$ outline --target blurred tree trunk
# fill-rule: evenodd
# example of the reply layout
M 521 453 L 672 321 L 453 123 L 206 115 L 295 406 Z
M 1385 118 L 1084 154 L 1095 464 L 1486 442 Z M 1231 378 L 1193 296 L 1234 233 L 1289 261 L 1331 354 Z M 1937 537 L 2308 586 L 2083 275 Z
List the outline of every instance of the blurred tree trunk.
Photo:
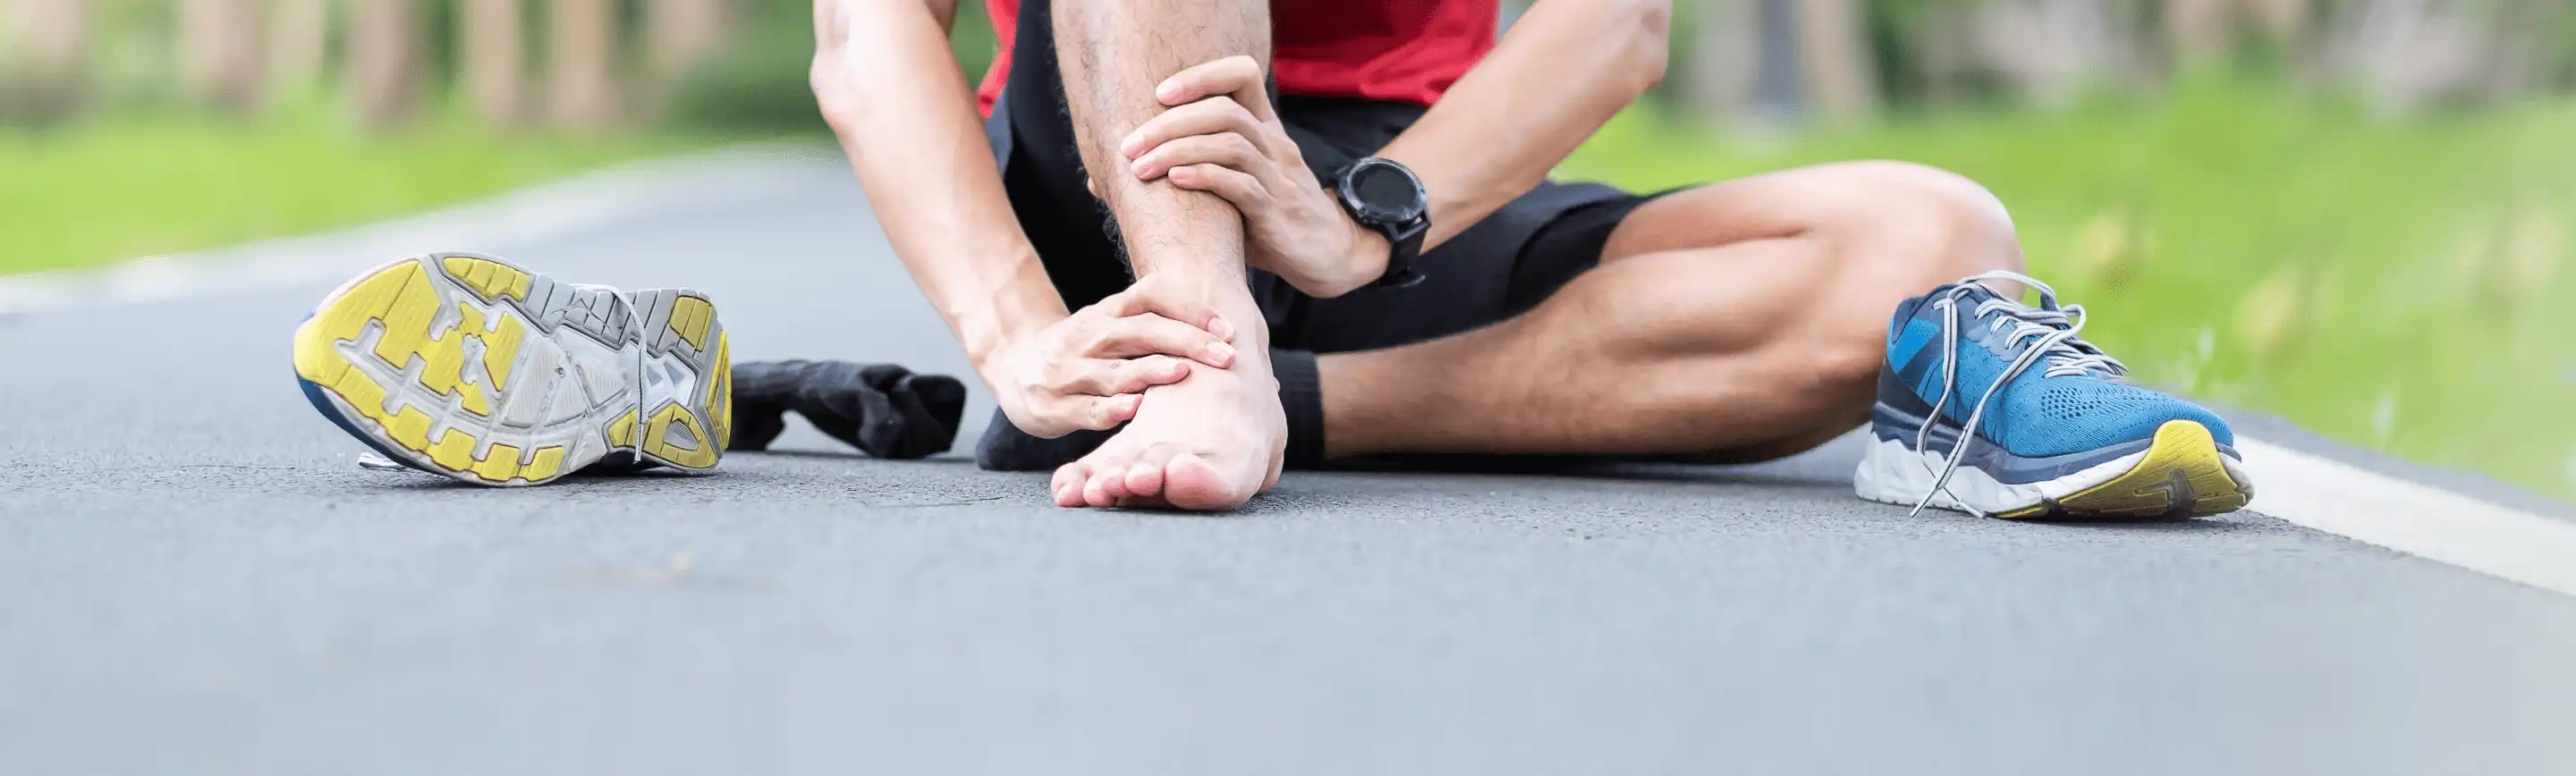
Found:
M 2386 115 L 2405 114 L 2444 97 L 2489 96 L 2524 79 L 2513 70 L 2515 58 L 2499 54 L 2513 49 L 2499 38 L 2500 31 L 2482 25 L 2476 8 L 2464 0 L 2355 0 L 2337 6 L 2338 19 L 2326 49 L 2325 61 L 2331 75 L 2358 80 L 2375 109 Z
M 655 82 L 668 84 L 713 54 L 724 38 L 729 20 L 722 0 L 653 0 L 647 8 L 647 42 L 650 52 L 649 61 Z
M 2312 0 L 2250 0 L 2254 5 L 2253 14 L 2262 24 L 2266 32 L 2277 43 L 2287 48 L 2305 40 L 2314 14 L 2315 4 Z
M 267 41 L 267 63 L 270 88 L 275 91 L 296 92 L 311 88 L 320 80 L 324 68 L 329 30 L 329 0 L 274 0 L 270 13 Z
M 618 111 L 614 79 L 615 0 L 551 0 L 549 59 L 552 71 L 548 98 L 551 104 L 551 117 L 559 124 L 585 130 L 603 130 L 616 120 Z
M 416 0 L 354 0 L 347 47 L 350 90 L 365 121 L 381 127 L 408 119 L 416 109 L 421 94 L 423 69 L 421 9 Z
M 2163 16 L 2168 44 L 2176 61 L 2185 64 L 2203 63 L 2223 53 L 2229 46 L 2231 33 L 2227 26 L 2231 13 L 2229 0 L 2166 0 Z
M 1987 4 L 1978 13 L 1978 44 L 1984 64 L 2005 79 L 2017 94 L 2045 106 L 2060 107 L 2071 103 L 2086 86 L 2123 72 L 2129 63 L 2132 44 L 2126 38 L 2136 32 L 2122 29 L 2113 0 L 2014 0 Z
M 0 114 L 0 119 L 53 119 L 67 116 L 79 106 L 86 82 L 92 15 L 88 0 L 16 0 L 0 5 L 0 77 Z
M 1695 0 L 1695 28 L 1689 45 L 1685 99 L 1692 112 L 1709 117 L 1742 118 L 1750 111 L 1756 91 L 1762 41 L 1760 37 L 1760 10 L 1758 0 Z
M 1797 4 L 1800 67 L 1810 104 L 1823 118 L 1839 121 L 1865 117 L 1875 111 L 1877 89 L 1866 36 L 1865 20 L 1856 0 L 1799 0 Z
M 1946 104 L 1956 100 L 1968 92 L 1982 63 L 1977 44 L 1977 20 L 1973 10 L 1960 3 L 1936 3 L 1922 6 L 1915 13 L 1899 22 L 1901 67 L 1910 69 L 1919 80 L 1920 96 L 1927 104 Z
M 520 0 L 461 0 L 458 4 L 459 48 L 457 62 L 468 100 L 480 120 L 491 127 L 509 127 L 518 122 L 523 104 L 525 29 Z
M 2167 39 L 2177 62 L 2188 64 L 2205 62 L 2223 54 L 2237 43 L 2239 36 L 2255 25 L 2278 46 L 2290 47 L 2304 40 L 2315 6 L 2313 0 L 2166 0 L 2164 15 Z
M 177 6 L 178 51 L 182 70 L 182 83 L 194 100 L 234 112 L 247 112 L 257 106 L 266 73 L 263 64 L 261 0 L 180 0 Z

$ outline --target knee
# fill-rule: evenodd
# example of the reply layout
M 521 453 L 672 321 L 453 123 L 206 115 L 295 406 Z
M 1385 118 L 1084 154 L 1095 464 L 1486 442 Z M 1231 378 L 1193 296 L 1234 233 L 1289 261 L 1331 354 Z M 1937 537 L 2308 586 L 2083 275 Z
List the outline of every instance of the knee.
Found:
M 1878 161 L 1849 164 L 1843 172 L 1853 201 L 1840 210 L 1843 218 L 1836 226 L 1866 247 L 1855 250 L 1853 259 L 1903 262 L 1907 267 L 1873 267 L 1873 271 L 1895 270 L 1895 276 L 1907 277 L 1926 272 L 1942 282 L 1993 269 L 2022 270 L 2022 255 L 2011 217 L 2002 202 L 1983 186 L 1961 175 L 1930 166 L 1906 162 Z
M 1808 307 L 1817 317 L 1802 342 L 1804 366 L 1819 396 L 1864 397 L 1874 395 L 1887 344 L 1889 316 L 1901 300 L 1978 273 L 1999 269 L 2023 271 L 2022 254 L 2012 222 L 2002 203 L 1984 187 L 1963 176 L 1929 166 L 1897 162 L 1865 162 L 1844 166 L 1837 188 L 1850 194 L 1827 228 L 1832 230 L 1833 291 Z

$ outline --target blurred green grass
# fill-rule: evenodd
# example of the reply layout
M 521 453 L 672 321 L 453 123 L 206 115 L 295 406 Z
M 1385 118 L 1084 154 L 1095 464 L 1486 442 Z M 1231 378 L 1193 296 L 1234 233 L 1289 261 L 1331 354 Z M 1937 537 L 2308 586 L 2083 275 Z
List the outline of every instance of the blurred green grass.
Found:
M 671 134 L 606 138 L 493 134 L 460 119 L 435 119 L 404 132 L 373 136 L 350 125 L 338 111 L 319 106 L 281 110 L 253 121 L 185 113 L 114 115 L 47 129 L 0 126 L 0 274 L 89 266 L 130 258 L 196 250 L 371 221 L 479 198 L 567 174 L 707 143 Z
M 1887 158 L 1937 165 L 1979 179 L 2012 209 L 2033 271 L 2096 317 L 2084 335 L 2128 362 L 2140 379 L 2229 405 L 2277 414 L 2333 438 L 2443 467 L 2479 471 L 2558 498 L 2576 497 L 2576 289 L 2569 279 L 2576 224 L 2576 102 L 2532 103 L 2466 115 L 2380 122 L 2355 109 L 2242 82 L 2185 83 L 2151 103 L 2101 101 L 2056 114 L 1967 112 L 1901 117 L 1869 127 L 1772 137 L 1729 135 L 1639 110 L 1623 116 L 1570 159 L 1559 173 L 1654 189 L 1844 159 Z

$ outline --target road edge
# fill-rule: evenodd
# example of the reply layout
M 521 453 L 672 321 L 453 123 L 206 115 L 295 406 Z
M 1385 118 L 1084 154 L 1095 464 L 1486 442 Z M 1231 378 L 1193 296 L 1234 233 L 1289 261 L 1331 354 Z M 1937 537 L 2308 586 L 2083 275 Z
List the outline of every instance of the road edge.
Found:
M 92 268 L 0 276 L 0 316 L 79 306 L 129 303 L 337 281 L 351 271 L 435 248 L 533 242 L 559 237 L 657 213 L 752 200 L 782 191 L 813 170 L 818 158 L 837 158 L 837 150 L 810 143 L 785 142 L 732 146 L 612 166 L 433 211 L 363 225 L 184 254 L 140 257 Z

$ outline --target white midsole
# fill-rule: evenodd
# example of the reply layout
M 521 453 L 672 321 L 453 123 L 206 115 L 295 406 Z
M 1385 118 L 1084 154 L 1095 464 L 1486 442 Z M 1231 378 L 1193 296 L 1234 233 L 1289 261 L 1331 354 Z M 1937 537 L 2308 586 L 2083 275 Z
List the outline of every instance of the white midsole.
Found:
M 2055 479 L 2025 484 L 2002 483 L 1975 467 L 1964 465 L 1957 468 L 1939 494 L 1934 495 L 1928 505 L 1951 510 L 1999 513 L 2028 508 L 2103 484 L 2135 468 L 2150 452 L 2141 450 Z M 1901 440 L 1873 440 L 1855 474 L 1855 492 L 1863 499 L 1908 506 L 1916 505 L 1930 491 L 1945 462 L 1946 449 L 1940 448 L 1919 452 L 1908 449 Z

